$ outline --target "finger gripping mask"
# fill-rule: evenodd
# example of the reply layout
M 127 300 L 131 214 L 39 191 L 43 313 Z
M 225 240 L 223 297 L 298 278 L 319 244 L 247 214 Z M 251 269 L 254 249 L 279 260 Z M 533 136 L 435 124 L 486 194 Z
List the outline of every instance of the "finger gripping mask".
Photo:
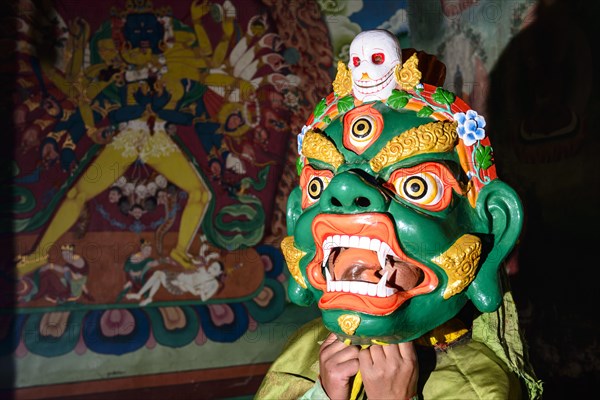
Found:
M 416 339 L 452 318 L 470 301 L 483 313 L 498 309 L 502 296 L 498 278 L 499 267 L 519 236 L 522 222 L 522 207 L 514 191 L 497 178 L 492 147 L 486 132 L 485 119 L 454 94 L 444 89 L 421 83 L 417 57 L 411 57 L 403 65 L 395 37 L 384 31 L 368 31 L 360 34 L 350 48 L 349 65 L 339 64 L 333 93 L 318 104 L 298 137 L 300 184 L 290 195 L 287 212 L 288 236 L 283 240 L 282 249 L 291 273 L 289 292 L 291 300 L 303 306 L 317 302 L 327 328 L 352 343 L 397 343 Z M 366 78 L 379 81 L 365 96 Z

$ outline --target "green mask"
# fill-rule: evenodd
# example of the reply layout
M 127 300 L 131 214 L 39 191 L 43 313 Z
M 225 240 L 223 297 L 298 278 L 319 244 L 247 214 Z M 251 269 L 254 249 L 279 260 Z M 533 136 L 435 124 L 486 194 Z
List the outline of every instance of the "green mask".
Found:
M 416 58 L 412 58 L 394 70 L 396 87 L 386 99 L 363 103 L 352 95 L 351 74 L 340 63 L 333 94 L 319 103 L 299 137 L 299 161 L 300 185 L 290 193 L 287 211 L 288 235 L 281 244 L 291 275 L 288 295 L 296 304 L 309 305 L 317 301 L 328 329 L 353 343 L 394 343 L 414 340 L 452 318 L 471 300 L 481 312 L 491 312 L 499 307 L 502 297 L 498 274 L 499 267 L 517 240 L 522 225 L 522 207 L 514 191 L 497 179 L 490 142 L 485 133 L 485 120 L 453 94 L 441 88 L 420 84 Z

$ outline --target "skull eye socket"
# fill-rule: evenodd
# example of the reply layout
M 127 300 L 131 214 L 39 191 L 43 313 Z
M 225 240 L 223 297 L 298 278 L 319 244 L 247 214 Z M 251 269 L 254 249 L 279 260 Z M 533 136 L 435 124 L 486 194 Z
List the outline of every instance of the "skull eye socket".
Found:
M 382 53 L 376 53 L 372 55 L 372 60 L 373 64 L 378 65 L 383 64 L 385 60 L 385 55 Z
M 360 65 L 360 61 L 361 62 L 359 57 L 353 57 L 352 60 L 354 66 L 357 67 Z

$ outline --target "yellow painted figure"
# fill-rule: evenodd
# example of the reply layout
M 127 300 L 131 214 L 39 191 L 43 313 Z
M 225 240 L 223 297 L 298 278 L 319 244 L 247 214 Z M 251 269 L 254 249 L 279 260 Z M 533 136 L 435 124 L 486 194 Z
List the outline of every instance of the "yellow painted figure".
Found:
M 111 186 L 122 173 L 139 158 L 176 185 L 188 193 L 188 202 L 182 213 L 178 240 L 176 246 L 170 253 L 171 258 L 187 268 L 193 267 L 187 251 L 203 218 L 212 195 L 206 184 L 180 150 L 164 131 L 164 122 L 158 122 L 153 129 L 155 134 L 151 135 L 144 120 L 133 120 L 128 123 L 101 152 L 89 167 L 89 171 L 94 171 L 95 179 L 90 179 L 88 174 L 83 174 L 71 189 L 52 220 L 33 253 L 25 257 L 19 262 L 18 271 L 22 274 L 30 272 L 45 264 L 51 247 L 76 221 L 86 203 Z
M 87 135 L 96 141 L 96 128 L 92 110 L 99 110 L 103 117 L 116 108 L 114 104 L 107 105 L 97 97 L 110 83 L 119 86 L 125 95 L 120 107 L 135 106 L 143 110 L 130 119 L 120 123 L 112 141 L 103 148 L 69 191 L 32 253 L 19 257 L 17 267 L 19 275 L 36 270 L 47 262 L 49 250 L 63 234 L 73 226 L 87 202 L 111 186 L 137 159 L 150 166 L 188 194 L 188 201 L 182 213 L 177 244 L 170 254 L 171 258 L 186 268 L 193 268 L 192 260 L 187 251 L 206 213 L 211 197 L 209 187 L 166 131 L 167 120 L 148 104 L 141 104 L 138 96 L 149 98 L 164 96 L 169 99 L 161 110 L 194 114 L 193 104 L 184 109 L 177 109 L 186 93 L 185 82 L 194 82 L 213 87 L 221 87 L 226 94 L 238 88 L 252 87 L 251 83 L 243 78 L 233 76 L 226 58 L 234 28 L 235 8 L 226 0 L 221 9 L 223 34 L 214 51 L 200 19 L 211 10 L 208 1 L 194 1 L 190 7 L 194 31 L 176 28 L 175 20 L 163 11 L 154 11 L 150 0 L 139 2 L 127 2 L 127 9 L 120 14 L 123 24 L 122 28 L 113 26 L 111 30 L 121 29 L 125 40 L 119 43 L 118 35 L 107 35 L 96 42 L 99 62 L 84 68 L 83 50 L 89 36 L 87 23 L 78 20 L 71 24 L 71 35 L 79 35 L 70 42 L 71 52 L 66 71 L 59 71 L 52 66 L 42 65 L 44 72 L 79 110 Z M 74 150 L 76 144 L 68 132 L 51 132 L 48 136 L 57 144 L 65 136 L 63 146 Z M 117 71 L 109 80 L 98 84 L 101 71 L 108 68 Z M 143 30 L 153 24 L 155 30 Z

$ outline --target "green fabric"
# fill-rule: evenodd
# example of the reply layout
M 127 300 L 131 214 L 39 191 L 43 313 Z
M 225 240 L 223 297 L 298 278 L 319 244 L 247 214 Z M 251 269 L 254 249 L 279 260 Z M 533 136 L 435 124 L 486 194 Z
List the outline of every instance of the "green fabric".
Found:
M 518 377 L 510 372 L 508 368 L 485 344 L 472 340 L 466 343 L 453 346 L 446 351 L 437 353 L 436 366 L 425 384 L 422 395 L 422 399 L 506 399 L 517 400 L 523 397 Z
M 503 302 L 498 311 L 491 313 L 484 313 L 474 320 L 472 330 L 472 335 L 473 339 L 486 344 L 508 367 L 508 368 L 522 379 L 526 386 L 530 399 L 537 399 L 541 398 L 543 387 L 542 381 L 538 380 L 528 359 L 526 349 L 519 330 L 517 310 L 514 301 L 510 292 L 504 294 Z
M 447 350 L 436 352 L 436 365 L 425 383 L 421 395 L 423 399 L 502 399 L 539 398 L 542 390 L 541 382 L 537 380 L 524 354 L 524 350 L 519 333 L 515 307 L 511 296 L 508 292 L 504 297 L 504 304 L 498 312 L 483 314 L 474 321 L 472 340 L 451 347 Z M 302 327 L 290 341 L 279 358 L 272 365 L 255 398 L 260 399 L 324 399 L 326 395 L 318 382 L 319 364 L 318 358 L 320 344 L 329 333 L 319 318 Z

